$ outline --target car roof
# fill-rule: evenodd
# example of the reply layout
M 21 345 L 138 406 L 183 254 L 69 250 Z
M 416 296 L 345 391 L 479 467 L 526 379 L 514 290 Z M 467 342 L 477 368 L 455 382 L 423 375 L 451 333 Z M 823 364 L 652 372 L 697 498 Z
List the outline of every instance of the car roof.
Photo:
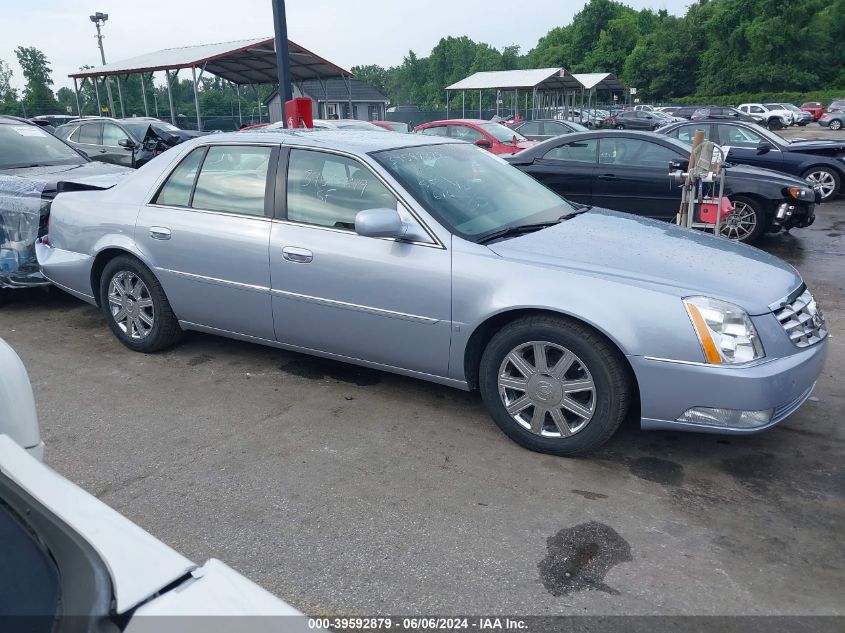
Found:
M 375 134 L 367 131 L 351 130 L 337 130 L 333 129 L 317 130 L 276 129 L 270 130 L 260 128 L 255 130 L 221 133 L 200 137 L 195 144 L 218 143 L 242 143 L 246 142 L 261 143 L 279 143 L 283 145 L 307 147 L 364 153 L 415 146 L 436 145 L 451 143 L 465 143 L 461 140 L 421 135 Z
M 0 124 L 22 124 L 32 125 L 37 127 L 37 125 L 28 120 L 11 115 L 0 115 Z
M 476 125 L 494 123 L 498 123 L 495 121 L 481 119 L 463 118 L 461 119 L 451 119 L 432 121 L 420 125 L 431 125 L 438 124 L 442 125 L 449 124 L 469 124 Z

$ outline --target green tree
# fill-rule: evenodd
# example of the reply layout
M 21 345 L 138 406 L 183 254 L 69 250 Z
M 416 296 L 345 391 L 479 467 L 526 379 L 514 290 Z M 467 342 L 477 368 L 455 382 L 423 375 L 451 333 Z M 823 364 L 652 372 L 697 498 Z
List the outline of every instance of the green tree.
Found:
M 385 94 L 388 77 L 388 71 L 381 66 L 373 64 L 374 65 L 355 66 L 350 69 L 355 78 L 372 86 L 378 90 L 383 94 Z
M 5 61 L 0 60 L 0 114 L 18 114 L 20 107 L 17 96 L 17 91 L 11 87 L 11 78 L 13 73 L 11 69 Z
M 26 82 L 23 94 L 23 106 L 27 116 L 55 113 L 58 106 L 54 93 L 50 87 L 53 83 L 51 75 L 52 71 L 50 64 L 43 52 L 33 47 L 16 47 L 15 52 Z

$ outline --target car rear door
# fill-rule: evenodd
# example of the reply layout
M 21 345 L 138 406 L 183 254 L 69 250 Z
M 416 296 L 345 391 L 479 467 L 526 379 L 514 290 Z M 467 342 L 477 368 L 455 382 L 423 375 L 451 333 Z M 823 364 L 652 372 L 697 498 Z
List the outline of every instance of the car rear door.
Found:
M 148 203 L 141 208 L 136 227 L 135 240 L 147 260 L 151 262 L 178 319 L 193 325 L 225 333 L 235 333 L 272 341 L 274 337 L 270 296 L 269 241 L 278 146 L 264 145 L 215 144 L 196 148 L 183 159 Z
M 90 122 L 88 123 L 83 123 L 78 130 L 71 136 L 71 140 L 78 144 L 78 149 L 82 150 L 90 159 L 103 162 L 108 162 L 107 158 L 108 150 L 102 147 L 102 137 L 103 123 L 99 122 Z
M 592 193 L 597 166 L 598 140 L 594 138 L 571 141 L 551 149 L 541 158 L 535 159 L 534 163 L 522 169 L 566 199 L 583 204 L 593 204 Z
M 104 122 L 103 125 L 101 153 L 105 162 L 117 164 L 128 167 L 133 167 L 133 150 L 120 146 L 121 141 L 131 140 L 125 131 L 120 127 L 113 123 Z
M 311 149 L 292 149 L 280 163 L 277 219 L 273 222 L 270 246 L 273 315 L 277 341 L 301 349 L 439 376 L 447 376 L 451 325 L 451 258 L 446 246 L 428 234 L 406 205 L 371 168 L 355 156 Z M 360 236 L 353 230 L 357 212 L 373 208 L 395 208 L 415 229 L 419 239 L 401 241 Z
M 668 220 L 678 212 L 681 195 L 680 189 L 672 185 L 669 176 L 669 161 L 689 159 L 674 150 L 655 141 L 636 138 L 610 136 L 601 138 L 599 145 L 599 163 L 593 187 L 593 205 Z

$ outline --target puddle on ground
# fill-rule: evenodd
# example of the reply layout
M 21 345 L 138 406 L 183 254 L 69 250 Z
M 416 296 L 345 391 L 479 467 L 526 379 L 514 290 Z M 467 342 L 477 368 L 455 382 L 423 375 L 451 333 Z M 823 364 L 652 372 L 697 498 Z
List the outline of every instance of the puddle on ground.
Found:
M 683 467 L 679 464 L 671 461 L 653 457 L 639 457 L 630 464 L 630 472 L 634 475 L 642 479 L 665 485 L 678 486 L 683 482 Z
M 201 354 L 191 358 L 187 361 L 187 365 L 192 367 L 204 364 L 212 361 L 216 357 L 206 354 Z
M 604 583 L 605 576 L 611 567 L 619 563 L 633 561 L 630 546 L 612 527 L 593 521 L 569 528 L 565 528 L 547 539 L 547 555 L 538 564 L 541 579 L 547 591 L 554 596 L 562 596 L 576 591 L 589 590 L 597 590 L 615 594 L 619 592 Z
M 280 366 L 282 371 L 299 377 L 316 380 L 329 379 L 354 384 L 358 386 L 371 386 L 377 384 L 382 380 L 380 372 L 366 368 L 315 357 L 316 358 L 306 358 L 290 361 Z

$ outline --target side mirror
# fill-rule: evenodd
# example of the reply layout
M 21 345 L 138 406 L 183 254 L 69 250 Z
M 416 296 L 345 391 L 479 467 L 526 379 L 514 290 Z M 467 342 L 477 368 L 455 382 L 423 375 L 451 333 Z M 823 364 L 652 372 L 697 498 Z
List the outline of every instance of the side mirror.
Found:
M 132 150 L 137 149 L 138 145 L 130 139 L 126 138 L 127 139 L 122 139 L 118 141 L 118 145 L 126 149 Z
M 369 209 L 358 212 L 355 219 L 355 229 L 357 234 L 365 237 L 382 238 L 403 238 L 407 228 L 402 221 L 397 209 L 381 208 Z
M 481 138 L 476 140 L 474 144 L 477 146 L 485 148 L 489 148 L 493 145 L 492 144 L 487 138 Z
M 758 144 L 756 149 L 759 154 L 763 154 L 769 152 L 772 148 L 771 144 L 764 140 Z

